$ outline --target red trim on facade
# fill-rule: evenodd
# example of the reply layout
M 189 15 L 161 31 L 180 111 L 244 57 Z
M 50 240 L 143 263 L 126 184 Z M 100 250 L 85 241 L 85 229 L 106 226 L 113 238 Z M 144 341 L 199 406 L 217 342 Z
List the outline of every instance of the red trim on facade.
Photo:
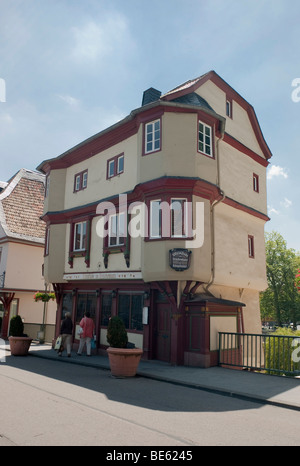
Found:
M 225 133 L 224 136 L 223 141 L 227 143 L 236 149 L 240 152 L 241 152 L 248 156 L 256 162 L 265 167 L 269 166 L 269 162 L 260 156 L 237 140 L 227 133 Z
M 128 204 L 135 202 L 147 202 L 147 199 L 158 197 L 184 197 L 189 198 L 192 194 L 208 200 L 212 203 L 213 201 L 222 199 L 222 196 L 217 186 L 207 181 L 194 178 L 187 178 L 165 177 L 153 180 L 137 185 L 131 193 L 129 193 L 127 198 Z M 92 218 L 97 215 L 96 211 L 98 204 L 103 201 L 101 199 L 94 203 L 65 211 L 57 212 L 49 212 L 43 216 L 44 221 L 50 222 L 52 224 L 74 223 L 86 220 L 88 217 Z M 268 216 L 248 206 L 242 204 L 232 199 L 226 197 L 223 201 L 224 203 L 249 214 L 266 221 L 270 220 Z M 119 196 L 118 195 L 108 200 L 118 207 Z
M 227 205 L 247 213 L 251 215 L 255 216 L 255 217 L 265 221 L 266 222 L 270 220 L 270 218 L 266 215 L 262 213 L 248 207 L 235 201 L 234 200 L 229 198 L 225 198 L 223 202 Z

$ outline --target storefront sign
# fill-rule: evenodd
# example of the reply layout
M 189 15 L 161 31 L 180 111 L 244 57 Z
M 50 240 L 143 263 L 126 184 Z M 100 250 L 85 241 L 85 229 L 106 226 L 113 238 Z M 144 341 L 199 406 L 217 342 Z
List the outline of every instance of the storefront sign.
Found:
M 191 251 L 190 251 L 186 249 L 178 248 L 174 248 L 169 251 L 169 259 L 170 267 L 177 271 L 183 271 L 188 269 L 190 265 Z
M 142 273 L 140 272 L 100 272 L 96 273 L 72 273 L 64 274 L 63 279 L 66 280 L 120 280 L 124 279 L 128 280 L 132 279 L 136 280 L 137 279 L 142 279 Z

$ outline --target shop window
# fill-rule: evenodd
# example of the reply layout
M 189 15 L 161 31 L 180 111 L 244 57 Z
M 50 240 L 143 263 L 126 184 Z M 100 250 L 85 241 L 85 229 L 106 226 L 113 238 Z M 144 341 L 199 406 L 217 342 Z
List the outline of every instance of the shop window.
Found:
M 89 312 L 90 313 L 90 317 L 94 320 L 96 312 L 97 298 L 96 293 L 81 293 L 79 292 L 77 296 L 76 317 L 76 322 L 80 322 L 83 317 L 85 312 Z
M 142 319 L 143 309 L 143 298 L 144 300 L 143 294 L 136 294 L 138 295 L 130 294 L 120 294 L 118 302 L 118 315 L 124 322 L 125 326 L 127 330 L 131 330 L 142 331 L 143 329 Z
M 64 319 L 67 312 L 69 312 L 72 316 L 72 294 L 71 292 L 69 293 L 65 293 L 63 294 L 62 303 L 62 309 L 61 318 Z
M 102 295 L 101 310 L 101 326 L 108 326 L 108 323 L 111 316 L 112 302 L 112 297 L 111 293 L 109 294 L 104 294 Z

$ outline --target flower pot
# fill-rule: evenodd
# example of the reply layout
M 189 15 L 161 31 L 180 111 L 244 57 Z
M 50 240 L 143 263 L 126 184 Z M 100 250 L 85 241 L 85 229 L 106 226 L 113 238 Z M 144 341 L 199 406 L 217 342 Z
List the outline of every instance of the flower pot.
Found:
M 142 349 L 136 348 L 117 348 L 109 347 L 107 349 L 110 365 L 111 370 L 111 374 L 116 377 L 131 377 L 136 375 L 137 370 L 143 351 Z
M 15 356 L 26 356 L 28 353 L 32 339 L 33 338 L 27 337 L 16 337 L 10 336 L 9 338 L 10 348 L 11 354 Z

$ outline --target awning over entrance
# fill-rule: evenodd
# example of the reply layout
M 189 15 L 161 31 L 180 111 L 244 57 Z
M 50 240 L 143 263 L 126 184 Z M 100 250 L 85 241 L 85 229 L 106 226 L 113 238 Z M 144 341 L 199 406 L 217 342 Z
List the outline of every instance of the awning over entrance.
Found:
M 185 303 L 186 305 L 195 304 L 203 305 L 203 306 L 210 303 L 212 304 L 216 304 L 224 306 L 239 307 L 244 307 L 245 305 L 244 303 L 236 301 L 223 299 L 221 298 L 217 298 L 212 295 L 204 294 L 196 294 L 191 298 L 186 300 Z

